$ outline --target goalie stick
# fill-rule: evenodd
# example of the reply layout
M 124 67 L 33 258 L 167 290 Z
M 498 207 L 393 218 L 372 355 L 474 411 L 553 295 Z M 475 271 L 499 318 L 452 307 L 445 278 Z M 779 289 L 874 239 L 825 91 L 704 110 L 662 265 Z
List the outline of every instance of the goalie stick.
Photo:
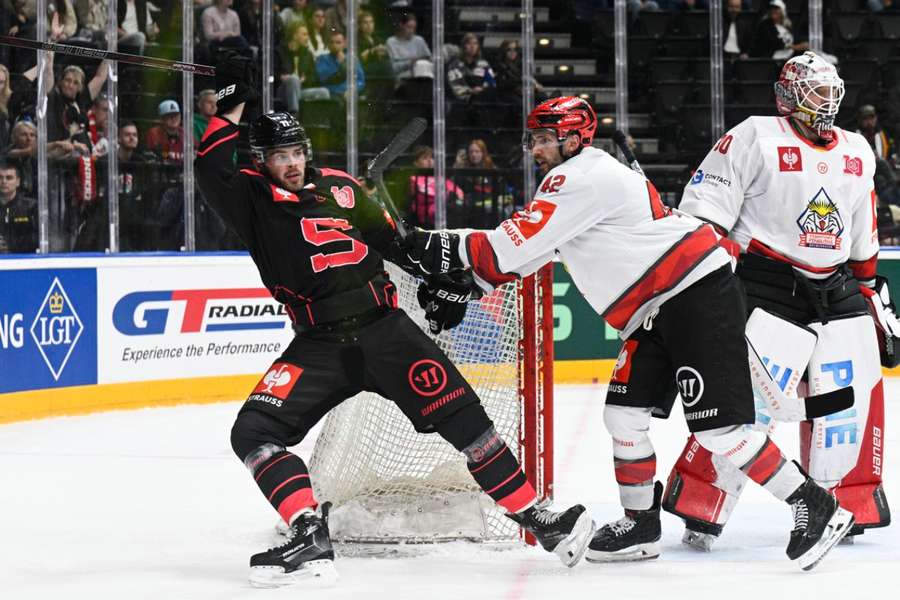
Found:
M 407 233 L 406 228 L 398 211 L 390 196 L 383 179 L 383 174 L 387 167 L 409 148 L 412 144 L 427 128 L 427 120 L 416 116 L 404 128 L 400 130 L 386 147 L 367 164 L 367 177 L 374 182 L 385 209 L 394 221 L 400 236 L 405 237 Z
M 4 35 L 0 35 L 0 45 L 5 45 L 27 49 L 48 51 L 60 54 L 71 55 L 100 60 L 110 60 L 147 67 L 205 75 L 215 75 L 215 68 L 208 65 L 198 64 L 116 52 L 92 48 L 47 42 L 43 42 Z

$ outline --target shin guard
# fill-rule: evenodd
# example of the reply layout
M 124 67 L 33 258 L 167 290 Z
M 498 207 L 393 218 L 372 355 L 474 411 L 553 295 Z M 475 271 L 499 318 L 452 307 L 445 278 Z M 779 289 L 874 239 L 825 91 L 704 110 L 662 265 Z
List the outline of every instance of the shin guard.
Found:
M 249 454 L 244 461 L 260 489 L 285 522 L 290 524 L 293 517 L 306 508 L 316 509 L 317 503 L 314 497 L 308 470 L 302 459 L 281 447 L 274 444 L 264 444 Z
M 467 458 L 467 466 L 474 479 L 489 496 L 509 513 L 517 513 L 536 503 L 536 492 L 526 478 L 518 461 L 493 426 L 462 450 Z

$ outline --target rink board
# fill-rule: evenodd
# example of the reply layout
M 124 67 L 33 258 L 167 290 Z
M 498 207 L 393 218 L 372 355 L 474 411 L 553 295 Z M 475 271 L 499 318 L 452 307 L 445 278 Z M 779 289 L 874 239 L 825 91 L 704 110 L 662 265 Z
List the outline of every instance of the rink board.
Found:
M 257 270 L 246 253 L 75 255 L 0 258 L 0 422 L 114 409 L 233 400 L 245 397 L 292 337 L 288 316 L 262 285 Z M 554 380 L 559 383 L 592 383 L 608 381 L 619 346 L 617 332 L 606 325 L 585 301 L 559 263 L 554 271 Z M 882 249 L 880 272 L 900 284 L 900 250 Z

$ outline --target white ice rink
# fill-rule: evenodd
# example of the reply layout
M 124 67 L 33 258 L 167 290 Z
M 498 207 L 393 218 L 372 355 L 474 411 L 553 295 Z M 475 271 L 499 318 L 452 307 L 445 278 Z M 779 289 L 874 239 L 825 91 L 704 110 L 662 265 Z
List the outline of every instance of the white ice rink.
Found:
M 814 572 L 804 573 L 783 555 L 792 522 L 789 509 L 757 488 L 748 490 L 712 554 L 699 554 L 680 547 L 681 522 L 663 513 L 663 556 L 653 562 L 599 566 L 583 562 L 571 571 L 540 550 L 525 547 L 499 551 L 462 543 L 434 548 L 420 556 L 401 558 L 340 558 L 336 564 L 342 579 L 329 590 L 254 590 L 246 582 L 248 556 L 273 544 L 275 515 L 230 449 L 227 435 L 240 403 L 98 414 L 0 426 L 0 599 L 259 599 L 446 599 L 461 600 L 541 598 L 557 600 L 700 599 L 809 600 L 894 597 L 900 587 L 900 526 L 867 532 L 854 546 L 838 546 Z M 585 502 L 599 523 L 621 516 L 612 470 L 610 442 L 601 422 L 604 386 L 556 388 L 556 497 L 559 504 Z M 886 494 L 900 512 L 900 381 L 886 382 Z M 659 476 L 663 479 L 685 440 L 686 429 L 680 413 L 668 421 L 655 421 L 651 432 L 659 460 Z M 783 426 L 776 438 L 788 453 L 796 453 L 795 427 Z M 311 442 L 301 445 L 299 453 L 308 458 Z

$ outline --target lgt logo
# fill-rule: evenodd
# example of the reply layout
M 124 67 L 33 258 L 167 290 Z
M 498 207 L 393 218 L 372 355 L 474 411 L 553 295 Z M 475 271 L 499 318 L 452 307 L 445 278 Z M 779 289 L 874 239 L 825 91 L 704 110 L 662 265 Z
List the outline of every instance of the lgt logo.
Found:
M 83 325 L 73 305 L 58 278 L 54 279 L 30 328 L 30 332 L 44 360 L 55 380 L 58 380 L 84 329 Z

